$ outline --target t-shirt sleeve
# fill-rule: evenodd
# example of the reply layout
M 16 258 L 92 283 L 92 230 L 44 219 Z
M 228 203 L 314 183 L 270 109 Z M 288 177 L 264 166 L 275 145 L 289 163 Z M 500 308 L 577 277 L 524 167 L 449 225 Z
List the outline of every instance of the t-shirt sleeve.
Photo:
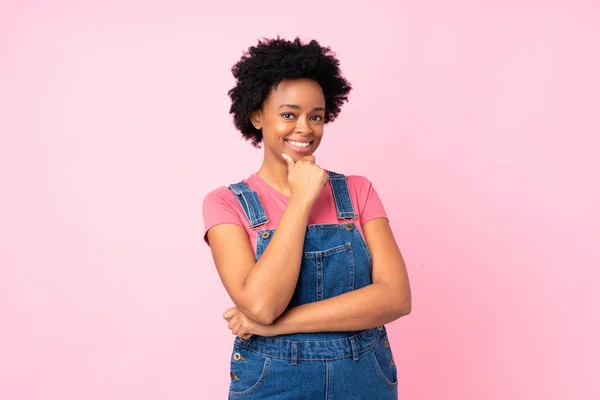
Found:
M 222 187 L 207 194 L 203 201 L 202 209 L 204 224 L 204 241 L 210 246 L 207 235 L 209 229 L 216 225 L 223 224 L 236 224 L 242 226 L 244 226 L 239 215 L 233 205 L 231 199 L 228 199 L 229 192 L 229 188 Z
M 364 177 L 360 177 L 358 184 L 358 191 L 359 215 L 361 225 L 363 225 L 367 222 L 373 219 L 382 217 L 388 219 L 388 217 L 381 200 L 371 181 Z

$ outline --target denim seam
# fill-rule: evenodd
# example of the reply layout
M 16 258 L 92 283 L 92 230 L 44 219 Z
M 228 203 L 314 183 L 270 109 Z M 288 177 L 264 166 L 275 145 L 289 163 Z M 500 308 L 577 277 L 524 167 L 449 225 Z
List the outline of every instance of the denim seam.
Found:
M 323 284 L 324 274 L 323 267 L 324 269 L 323 260 L 323 256 L 319 253 L 315 253 L 316 262 L 315 260 L 316 274 L 316 285 L 317 301 L 323 300 L 323 292 L 322 288 Z
M 271 357 L 264 355 L 265 359 L 263 365 L 263 369 L 260 377 L 257 383 L 256 383 L 250 388 L 244 391 L 229 391 L 230 396 L 244 396 L 252 394 L 256 392 L 264 383 L 268 375 L 269 369 L 270 369 Z M 260 354 L 262 353 L 257 353 Z
M 323 358 L 304 358 L 298 357 L 297 360 L 308 361 L 331 361 L 346 358 L 352 357 L 354 354 L 350 353 L 342 356 L 338 356 Z M 248 348 L 244 346 L 239 346 L 247 350 L 253 351 L 258 354 L 264 355 L 264 356 L 272 359 L 276 359 L 289 361 L 292 358 L 286 357 L 278 356 L 270 354 L 266 354 L 258 352 L 252 349 Z M 374 345 L 360 351 L 359 350 L 359 355 L 369 351 L 374 347 Z
M 311 257 L 315 257 L 316 255 L 320 255 L 324 257 L 330 256 L 341 252 L 350 250 L 351 248 L 351 243 L 347 242 L 343 244 L 332 248 L 321 251 L 304 252 L 303 254 L 306 256 Z
M 372 267 L 372 256 L 370 251 L 363 236 L 359 231 L 355 229 L 356 233 L 356 234 L 358 237 L 359 241 L 365 250 L 371 265 Z
M 320 340 L 308 339 L 310 340 L 300 340 L 284 339 L 270 338 L 269 341 L 286 342 L 310 343 L 316 343 L 314 342 L 323 343 L 331 343 L 343 341 L 347 340 L 351 337 L 357 337 L 361 336 L 364 332 L 368 332 L 369 330 L 364 331 L 351 336 L 339 338 L 338 339 Z M 381 333 L 377 339 L 377 344 L 383 337 L 385 333 Z M 238 343 L 234 343 L 234 345 L 245 347 Z M 371 328 L 374 329 L 376 328 Z
M 326 400 L 328 400 L 332 398 L 332 386 L 333 386 L 330 378 L 331 372 L 330 373 L 331 367 L 331 363 L 326 362 L 325 366 L 326 368 Z
M 346 223 L 339 223 L 335 224 L 319 224 L 307 225 L 307 228 L 317 230 L 338 229 L 346 229 Z
M 242 207 L 245 215 L 248 220 L 249 226 L 252 229 L 269 222 L 268 216 L 266 214 L 263 206 L 257 193 L 250 188 L 245 182 L 230 185 L 229 187 L 238 199 L 238 201 Z M 250 202 L 257 205 L 259 215 L 255 214 L 254 210 L 249 203 L 247 196 L 251 196 Z M 239 199 L 243 199 L 243 203 Z
M 379 362 L 375 354 L 374 350 L 370 351 L 372 358 L 372 359 L 378 374 L 382 379 L 384 383 L 391 387 L 395 387 L 398 386 L 398 381 L 394 382 L 390 381 L 384 374 L 379 364 Z
M 349 291 L 353 291 L 354 289 L 354 284 L 355 268 L 354 257 L 352 248 L 350 247 L 348 251 L 349 255 L 350 263 L 350 286 Z
M 233 345 L 264 356 L 269 358 L 285 360 L 289 360 L 290 358 L 269 354 L 260 352 L 256 350 L 238 343 L 236 343 Z M 341 359 L 345 358 L 352 357 L 352 353 L 342 356 L 338 356 L 323 358 L 302 358 L 298 357 L 297 360 L 308 361 L 324 361 Z M 382 340 L 385 335 L 383 333 L 377 340 L 366 348 L 359 351 L 359 355 L 371 350 Z M 329 341 L 321 341 L 324 342 L 329 342 L 343 340 L 348 340 L 348 338 L 342 338 L 340 339 L 336 339 Z M 282 340 L 278 341 L 294 342 L 301 343 L 302 341 Z M 305 341 L 306 342 L 315 342 L 311 340 L 312 341 Z M 359 336 L 360 335 L 354 335 L 354 337 Z

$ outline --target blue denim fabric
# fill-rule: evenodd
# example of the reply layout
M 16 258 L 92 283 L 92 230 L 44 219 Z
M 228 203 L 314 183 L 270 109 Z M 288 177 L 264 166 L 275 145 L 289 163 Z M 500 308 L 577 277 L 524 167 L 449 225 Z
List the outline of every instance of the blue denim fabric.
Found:
M 397 370 L 393 360 L 391 346 L 384 325 L 375 328 L 357 331 L 300 333 L 272 337 L 252 336 L 249 340 L 234 339 L 231 361 L 231 382 L 229 390 L 229 399 L 259 399 L 292 400 L 305 399 L 348 400 L 353 399 L 380 400 L 397 399 Z M 372 260 L 367 246 L 354 221 L 358 217 L 353 208 L 345 176 L 329 171 L 330 184 L 340 224 L 308 225 L 305 238 L 301 268 L 297 285 L 288 308 L 333 297 L 371 284 L 371 272 Z M 258 194 L 243 182 L 229 186 L 241 205 L 252 228 L 265 224 L 268 220 Z M 275 231 L 271 229 L 262 229 L 257 232 L 256 260 L 260 258 L 272 238 Z

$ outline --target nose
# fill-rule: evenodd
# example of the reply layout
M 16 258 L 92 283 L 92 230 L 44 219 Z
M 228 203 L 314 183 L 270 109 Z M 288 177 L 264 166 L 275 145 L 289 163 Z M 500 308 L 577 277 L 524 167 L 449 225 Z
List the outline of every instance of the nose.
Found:
M 313 133 L 312 128 L 307 117 L 300 117 L 296 120 L 297 122 L 295 131 L 298 133 L 308 134 Z

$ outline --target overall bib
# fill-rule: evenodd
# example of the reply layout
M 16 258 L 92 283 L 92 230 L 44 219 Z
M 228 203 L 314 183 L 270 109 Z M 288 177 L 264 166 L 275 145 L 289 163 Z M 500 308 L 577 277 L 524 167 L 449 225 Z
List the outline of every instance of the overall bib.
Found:
M 300 333 L 270 337 L 253 336 L 245 341 L 235 336 L 230 367 L 231 381 L 228 399 L 321 400 L 387 400 L 397 399 L 397 372 L 385 327 L 381 325 L 367 330 L 339 332 Z M 339 224 L 308 225 L 306 233 L 298 282 L 288 308 L 327 299 L 371 284 L 372 259 L 366 244 L 354 222 L 359 217 L 354 211 L 345 175 L 328 171 L 329 181 L 335 204 Z M 241 205 L 251 228 L 257 228 L 267 223 L 268 218 L 257 193 L 243 181 L 229 186 Z M 256 261 L 260 258 L 274 234 L 274 229 L 264 229 L 257 232 Z

